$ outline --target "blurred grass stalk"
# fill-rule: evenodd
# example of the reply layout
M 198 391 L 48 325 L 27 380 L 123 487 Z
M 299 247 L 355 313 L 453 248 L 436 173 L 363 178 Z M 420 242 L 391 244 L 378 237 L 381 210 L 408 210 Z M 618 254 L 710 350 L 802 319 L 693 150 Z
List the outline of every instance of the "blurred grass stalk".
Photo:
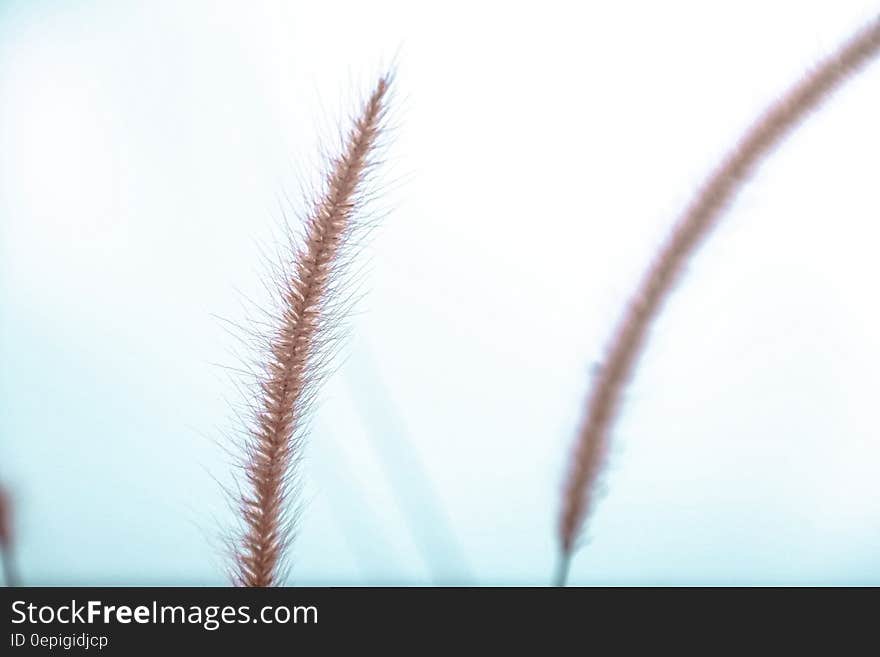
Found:
M 594 492 L 606 460 L 610 431 L 617 416 L 624 387 L 633 374 L 639 355 L 647 341 L 649 330 L 689 259 L 708 235 L 745 181 L 753 175 L 760 164 L 809 114 L 818 108 L 850 77 L 862 69 L 880 50 L 880 15 L 818 64 L 765 111 L 750 128 L 703 184 L 654 257 L 613 332 L 606 357 L 588 395 L 585 418 L 577 434 L 565 484 L 558 529 L 561 556 L 556 583 L 563 586 L 567 579 L 570 561 L 586 521 L 594 506 Z
M 366 341 L 362 339 L 349 369 L 354 390 L 352 395 L 364 422 L 370 444 L 380 463 L 399 509 L 416 546 L 429 570 L 434 585 L 452 584 L 464 586 L 473 584 L 474 578 L 426 468 L 402 426 L 400 416 L 372 358 Z

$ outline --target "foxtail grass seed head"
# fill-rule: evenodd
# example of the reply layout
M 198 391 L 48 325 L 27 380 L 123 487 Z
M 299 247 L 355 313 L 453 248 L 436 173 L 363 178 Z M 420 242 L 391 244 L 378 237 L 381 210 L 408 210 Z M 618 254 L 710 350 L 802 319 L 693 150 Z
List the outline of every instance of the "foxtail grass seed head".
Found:
M 353 248 L 357 246 L 357 232 L 369 194 L 368 183 L 377 159 L 377 146 L 384 129 L 391 77 L 382 76 L 342 140 L 341 151 L 330 160 L 321 191 L 313 202 L 299 245 L 292 246 L 289 269 L 276 280 L 280 311 L 270 332 L 260 338 L 266 346 L 245 446 L 244 473 L 238 505 L 243 529 L 235 543 L 234 581 L 239 585 L 259 587 L 278 585 L 283 581 L 285 559 L 294 531 L 294 496 L 307 416 L 318 386 L 325 374 L 347 294 L 341 279 Z
M 823 60 L 772 105 L 750 128 L 703 184 L 653 259 L 613 332 L 604 362 L 588 396 L 584 420 L 577 433 L 565 483 L 558 529 L 562 562 L 560 583 L 564 583 L 568 564 L 578 537 L 595 504 L 595 492 L 608 452 L 610 430 L 618 413 L 623 389 L 632 375 L 639 355 L 645 344 L 650 327 L 676 283 L 685 264 L 712 229 L 744 182 L 753 174 L 763 159 L 814 110 L 834 92 L 848 77 L 857 72 L 880 51 L 880 16 L 843 44 L 838 50 Z

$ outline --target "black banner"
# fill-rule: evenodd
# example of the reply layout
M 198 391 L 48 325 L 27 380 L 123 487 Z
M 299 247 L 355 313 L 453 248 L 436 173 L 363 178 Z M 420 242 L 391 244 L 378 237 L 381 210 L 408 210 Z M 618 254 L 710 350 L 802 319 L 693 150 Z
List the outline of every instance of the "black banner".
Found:
M 570 642 L 584 652 L 596 651 L 597 641 L 613 641 L 618 648 L 634 641 L 681 645 L 705 636 L 720 644 L 743 643 L 747 637 L 765 643 L 769 634 L 803 638 L 829 628 L 834 616 L 844 620 L 843 634 L 835 634 L 835 642 L 851 642 L 862 632 L 876 637 L 877 590 L 764 589 L 398 588 L 292 588 L 258 589 L 200 588 L 1 588 L 3 632 L 0 655 L 51 654 L 199 654 L 207 653 L 252 655 L 257 648 L 277 648 L 290 655 L 306 647 L 319 648 L 319 654 L 334 654 L 344 648 L 410 648 L 415 655 L 445 646 L 465 649 L 479 642 L 484 645 L 550 646 Z

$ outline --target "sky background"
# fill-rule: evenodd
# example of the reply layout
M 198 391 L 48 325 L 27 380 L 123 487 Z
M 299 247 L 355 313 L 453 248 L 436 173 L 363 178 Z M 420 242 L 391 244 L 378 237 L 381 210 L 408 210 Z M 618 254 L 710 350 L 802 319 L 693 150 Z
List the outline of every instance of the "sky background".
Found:
M 19 565 L 26 584 L 226 584 L 222 531 L 233 521 L 220 485 L 230 481 L 230 460 L 222 445 L 237 427 L 233 411 L 241 343 L 225 322 L 245 322 L 250 304 L 266 305 L 264 252 L 273 250 L 283 216 L 304 211 L 302 189 L 320 176 L 321 150 L 392 60 L 397 64 L 394 133 L 380 187 L 384 220 L 359 261 L 364 297 L 314 418 L 304 468 L 304 510 L 290 564 L 296 584 L 546 584 L 557 557 L 556 528 L 563 474 L 590 379 L 625 301 L 650 256 L 703 177 L 763 107 L 857 26 L 880 12 L 878 1 L 429 3 L 324 1 L 180 2 L 0 0 L 0 481 L 15 493 Z M 880 305 L 877 301 L 880 144 L 880 64 L 875 63 L 808 121 L 762 168 L 693 261 L 658 322 L 626 396 L 600 501 L 570 572 L 575 584 L 880 584 L 880 441 L 876 395 L 880 384 Z

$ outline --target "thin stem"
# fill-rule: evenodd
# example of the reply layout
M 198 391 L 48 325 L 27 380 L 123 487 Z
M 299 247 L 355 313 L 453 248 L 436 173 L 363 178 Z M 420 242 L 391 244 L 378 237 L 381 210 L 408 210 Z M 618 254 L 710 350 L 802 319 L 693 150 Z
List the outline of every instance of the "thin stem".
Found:
M 562 550 L 560 554 L 555 577 L 555 586 L 560 587 L 566 587 L 570 568 L 572 552 Z
M 7 546 L 0 548 L 0 561 L 2 561 L 2 568 L 4 576 L 4 582 L 7 587 L 15 587 L 20 586 L 20 579 L 16 568 L 15 567 L 14 560 L 11 548 Z

